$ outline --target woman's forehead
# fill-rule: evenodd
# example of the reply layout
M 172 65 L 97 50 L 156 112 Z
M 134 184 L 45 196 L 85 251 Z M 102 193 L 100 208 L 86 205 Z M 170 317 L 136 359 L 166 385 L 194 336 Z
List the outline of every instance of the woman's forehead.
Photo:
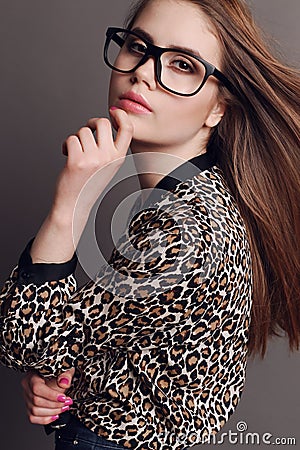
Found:
M 184 0 L 153 0 L 148 2 L 144 9 L 133 23 L 132 29 L 139 28 L 143 30 L 152 37 L 153 43 L 162 47 L 166 47 L 175 46 L 188 48 L 213 64 L 219 66 L 221 59 L 221 48 L 215 32 L 213 32 L 213 27 L 207 15 L 201 10 L 199 6 L 191 2 Z

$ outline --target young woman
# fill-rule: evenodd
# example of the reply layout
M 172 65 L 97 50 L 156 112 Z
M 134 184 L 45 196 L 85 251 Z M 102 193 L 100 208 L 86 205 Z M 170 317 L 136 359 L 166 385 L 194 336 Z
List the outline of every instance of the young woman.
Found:
M 221 429 L 236 408 L 244 386 L 247 355 L 265 353 L 268 336 L 285 331 L 292 349 L 299 348 L 300 323 L 299 248 L 300 237 L 299 174 L 299 74 L 276 60 L 266 48 L 243 0 L 145 0 L 137 2 L 124 29 L 108 28 L 104 59 L 112 69 L 109 99 L 110 117 L 117 134 L 114 141 L 108 119 L 93 119 L 65 142 L 66 165 L 59 178 L 51 211 L 34 239 L 30 241 L 3 289 L 1 299 L 1 360 L 8 366 L 22 371 L 36 370 L 40 376 L 30 375 L 25 384 L 29 408 L 33 407 L 32 422 L 53 424 L 60 413 L 69 409 L 66 423 L 56 431 L 57 449 L 82 448 L 182 449 L 205 441 Z M 130 144 L 142 188 L 142 194 L 132 208 L 130 220 L 109 261 L 92 281 L 77 290 L 73 274 L 76 264 L 75 249 L 93 205 L 124 161 Z M 65 407 L 60 406 L 67 399 L 50 384 L 52 377 L 62 377 L 66 370 L 75 370 Z

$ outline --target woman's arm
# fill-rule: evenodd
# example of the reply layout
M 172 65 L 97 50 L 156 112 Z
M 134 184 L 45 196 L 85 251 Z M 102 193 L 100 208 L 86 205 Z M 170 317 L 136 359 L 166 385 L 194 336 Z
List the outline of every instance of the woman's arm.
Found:
M 73 275 L 76 264 L 75 249 L 93 204 L 122 164 L 132 138 L 132 125 L 125 111 L 117 109 L 110 112 L 115 126 L 118 130 L 115 141 L 113 141 L 111 125 L 108 119 L 91 119 L 86 127 L 82 128 L 77 134 L 68 138 L 64 146 L 67 162 L 58 180 L 51 210 L 34 240 L 30 242 L 20 259 L 18 266 L 13 272 L 5 284 L 0 297 L 1 317 L 0 325 L 2 338 L 1 342 L 0 361 L 12 368 L 26 371 L 43 367 L 46 373 L 52 373 L 54 360 L 44 356 L 44 349 L 48 348 L 55 355 L 55 348 L 67 345 L 79 351 L 82 339 L 81 325 L 64 316 L 63 306 L 76 290 L 76 281 Z M 54 362 L 69 369 L 68 351 Z M 100 172 L 96 183 L 92 183 L 94 175 Z M 76 230 L 74 230 L 74 217 L 76 207 Z M 96 130 L 96 141 L 91 131 Z M 80 195 L 81 201 L 77 202 Z
M 32 263 L 58 263 L 65 262 L 71 259 L 86 223 L 91 209 L 99 196 L 123 163 L 131 141 L 133 130 L 131 122 L 126 112 L 119 109 L 109 111 L 119 131 L 114 142 L 113 139 L 111 125 L 108 119 L 91 119 L 86 126 L 78 131 L 77 135 L 69 136 L 64 145 L 64 152 L 67 156 L 67 161 L 58 181 L 51 211 L 42 225 L 33 243 L 31 250 Z M 100 176 L 97 176 L 97 183 L 90 182 L 93 176 L 101 170 Z M 91 131 L 96 130 L 96 141 Z M 74 215 L 76 207 L 76 223 L 74 224 Z M 81 201 L 77 202 L 80 196 Z M 76 229 L 74 234 L 74 225 Z
M 176 195 L 168 194 L 158 208 L 150 208 L 140 212 L 135 216 L 108 264 L 100 272 L 96 282 L 90 282 L 76 292 L 67 294 L 67 280 L 47 282 L 38 287 L 33 284 L 15 285 L 11 291 L 12 301 L 4 318 L 1 340 L 4 351 L 17 367 L 35 368 L 47 376 L 58 375 L 60 371 L 84 363 L 90 358 L 110 348 L 132 349 L 136 347 L 148 349 L 173 345 L 189 344 L 194 345 L 214 336 L 223 326 L 225 335 L 234 339 L 239 330 L 245 331 L 249 322 L 251 295 L 251 264 L 248 242 L 240 219 L 229 201 L 228 217 L 224 216 L 224 199 L 216 197 L 208 210 L 204 190 L 203 201 L 195 194 L 191 194 L 185 182 L 180 184 Z M 207 189 L 219 181 L 213 174 L 211 179 L 207 179 Z M 241 281 L 238 285 L 228 274 L 237 272 Z M 230 324 L 234 316 L 235 326 L 227 329 L 227 319 Z M 29 313 L 27 300 L 30 296 L 32 300 Z

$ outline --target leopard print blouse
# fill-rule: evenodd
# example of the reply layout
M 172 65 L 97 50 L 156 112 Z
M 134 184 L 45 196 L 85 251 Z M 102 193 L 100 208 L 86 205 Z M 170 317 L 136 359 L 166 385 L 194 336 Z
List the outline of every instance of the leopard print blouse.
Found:
M 237 407 L 244 387 L 252 294 L 251 256 L 245 226 L 221 171 L 205 154 L 189 161 L 196 170 L 191 171 L 186 163 L 161 180 L 159 195 L 152 195 L 142 207 L 137 201 L 125 232 L 116 245 L 109 261 L 97 274 L 96 279 L 77 289 L 74 274 L 77 256 L 65 264 L 32 264 L 29 243 L 4 286 L 0 298 L 1 312 L 0 361 L 7 366 L 22 371 L 36 369 L 45 377 L 57 376 L 61 371 L 73 367 L 77 368 L 69 394 L 75 400 L 71 410 L 91 431 L 128 449 L 180 450 L 205 441 L 220 430 Z

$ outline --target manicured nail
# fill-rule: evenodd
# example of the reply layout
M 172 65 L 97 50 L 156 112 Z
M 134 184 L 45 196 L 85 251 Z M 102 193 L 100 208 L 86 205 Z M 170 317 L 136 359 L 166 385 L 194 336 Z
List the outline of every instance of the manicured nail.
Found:
M 61 378 L 59 381 L 60 384 L 69 385 L 69 380 L 66 378 Z
M 51 417 L 51 420 L 54 421 L 58 419 L 59 417 L 59 415 L 55 415 Z
M 65 403 L 66 399 L 67 399 L 65 395 L 61 395 L 61 394 L 57 396 L 57 400 L 58 402 L 62 402 Z
M 110 109 L 110 110 L 115 111 L 113 110 L 119 109 L 115 106 L 111 106 Z
M 64 404 L 67 406 L 69 406 L 73 404 L 73 400 L 70 398 L 69 398 L 65 400 Z
M 70 408 L 68 405 L 67 406 L 63 406 L 61 409 L 62 412 L 68 411 Z

